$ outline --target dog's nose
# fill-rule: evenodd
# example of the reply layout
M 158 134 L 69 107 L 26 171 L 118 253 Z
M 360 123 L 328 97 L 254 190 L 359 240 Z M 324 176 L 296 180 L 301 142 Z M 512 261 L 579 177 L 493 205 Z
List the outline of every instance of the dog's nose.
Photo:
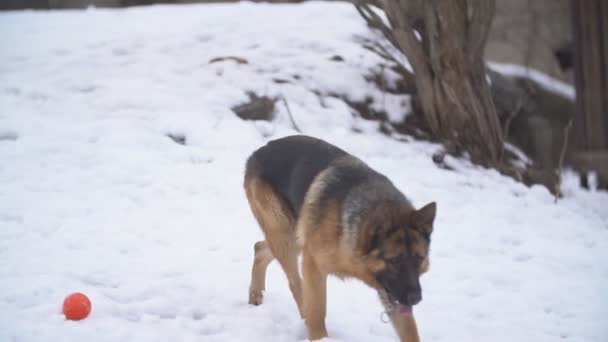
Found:
M 408 293 L 407 296 L 407 304 L 411 305 L 415 305 L 419 303 L 422 299 L 422 297 L 421 292 L 415 292 L 411 293 Z

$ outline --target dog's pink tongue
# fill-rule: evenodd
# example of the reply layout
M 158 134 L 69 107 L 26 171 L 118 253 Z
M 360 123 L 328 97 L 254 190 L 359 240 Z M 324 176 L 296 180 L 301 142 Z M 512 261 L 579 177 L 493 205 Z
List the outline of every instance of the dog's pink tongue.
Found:
M 398 303 L 397 305 L 397 309 L 400 314 L 411 314 L 412 312 L 412 306 L 408 305 L 403 305 L 405 304 Z

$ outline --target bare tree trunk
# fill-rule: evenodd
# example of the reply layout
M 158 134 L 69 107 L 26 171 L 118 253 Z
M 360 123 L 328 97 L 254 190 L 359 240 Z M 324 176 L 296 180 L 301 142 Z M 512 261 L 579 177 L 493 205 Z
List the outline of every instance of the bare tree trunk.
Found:
M 486 77 L 483 51 L 494 12 L 494 0 L 399 0 L 367 1 L 361 0 L 355 5 L 363 17 L 372 27 L 380 29 L 392 44 L 407 56 L 414 72 L 417 92 L 425 117 L 432 134 L 440 139 L 447 141 L 468 152 L 475 161 L 483 164 L 495 166 L 500 162 L 503 143 L 500 125 Z M 370 3 L 376 3 L 384 10 L 390 25 L 386 24 L 378 14 L 370 7 Z

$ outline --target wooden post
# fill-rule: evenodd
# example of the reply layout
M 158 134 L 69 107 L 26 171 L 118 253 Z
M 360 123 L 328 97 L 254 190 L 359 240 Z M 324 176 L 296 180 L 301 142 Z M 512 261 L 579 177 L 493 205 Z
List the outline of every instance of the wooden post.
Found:
M 572 0 L 575 50 L 575 63 L 576 103 L 577 108 L 575 122 L 576 143 L 578 148 L 585 151 L 592 150 L 608 150 L 608 19 L 608 2 L 604 0 L 586 0 L 582 1 Z
M 581 172 L 594 171 L 598 173 L 598 187 L 608 189 L 608 19 L 608 1 L 602 0 L 572 0 L 575 55 L 576 111 L 574 123 L 574 134 L 575 146 L 578 151 L 573 158 L 577 167 Z

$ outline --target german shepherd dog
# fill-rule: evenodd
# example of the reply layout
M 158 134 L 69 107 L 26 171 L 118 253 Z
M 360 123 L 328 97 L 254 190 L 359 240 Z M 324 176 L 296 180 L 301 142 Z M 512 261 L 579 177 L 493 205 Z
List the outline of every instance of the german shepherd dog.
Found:
M 287 277 L 289 286 L 301 315 L 305 319 L 309 340 L 316 340 L 328 336 L 325 325 L 326 307 L 326 279 L 329 274 L 359 279 L 377 291 L 381 301 L 401 341 L 420 341 L 412 309 L 422 298 L 419 278 L 429 267 L 429 246 L 436 210 L 434 201 L 417 211 L 408 200 L 391 182 L 388 178 L 372 169 L 362 161 L 339 148 L 321 140 L 306 136 L 298 135 L 274 140 L 254 152 L 247 161 L 244 184 L 249 205 L 265 236 L 264 240 L 256 242 L 249 296 L 249 304 L 261 305 L 265 286 L 265 275 L 268 264 L 276 257 Z M 298 258 L 302 252 L 302 280 L 299 273 Z

